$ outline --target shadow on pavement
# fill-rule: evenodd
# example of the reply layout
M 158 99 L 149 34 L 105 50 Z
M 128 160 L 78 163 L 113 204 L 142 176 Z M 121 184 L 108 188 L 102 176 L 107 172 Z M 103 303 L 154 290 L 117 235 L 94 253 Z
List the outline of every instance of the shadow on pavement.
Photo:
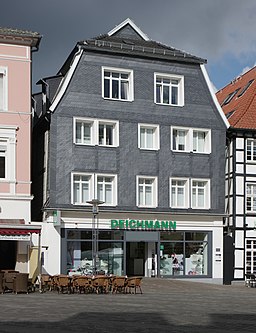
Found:
M 34 332 L 38 333 L 45 332 L 65 332 L 85 332 L 102 333 L 109 332 L 113 333 L 118 332 L 136 332 L 140 333 L 149 332 L 156 332 L 163 333 L 167 332 L 184 333 L 195 333 L 236 332 L 242 333 L 247 332 L 255 332 L 256 316 L 243 314 L 238 315 L 222 314 L 216 314 L 210 315 L 208 324 L 200 326 L 200 322 L 193 324 L 193 317 L 191 320 L 191 324 L 189 324 L 189 317 L 184 318 L 186 323 L 177 325 L 171 313 L 168 320 L 161 315 L 158 316 L 156 313 L 133 313 L 129 312 L 125 313 L 111 312 L 98 313 L 84 312 L 60 322 L 24 322 L 20 321 L 14 322 L 0 322 L 0 332 Z

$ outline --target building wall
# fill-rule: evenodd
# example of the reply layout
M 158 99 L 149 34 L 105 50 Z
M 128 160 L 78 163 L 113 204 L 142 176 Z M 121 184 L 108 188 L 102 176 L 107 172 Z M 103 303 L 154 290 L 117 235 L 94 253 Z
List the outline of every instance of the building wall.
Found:
M 10 45 L 0 44 L 0 67 L 6 70 L 5 78 L 7 83 L 6 89 L 7 99 L 6 108 L 0 111 L 0 136 L 9 137 L 10 147 L 8 151 L 8 177 L 4 180 L 0 180 L 1 218 L 12 218 L 18 214 L 12 209 L 17 203 L 20 208 L 19 213 L 19 219 L 24 217 L 27 222 L 30 221 L 30 209 L 31 193 L 30 189 L 31 183 L 30 167 L 31 159 L 31 152 L 30 139 L 31 129 L 30 86 L 31 75 L 30 68 L 31 64 L 30 47 L 15 45 Z M 18 197 L 20 201 L 17 202 Z
M 211 179 L 211 213 L 224 213 L 224 165 L 225 127 L 213 103 L 200 69 L 199 65 L 186 65 L 128 58 L 87 54 L 83 55 L 65 94 L 51 119 L 50 146 L 50 206 L 55 207 L 70 207 L 71 171 L 93 171 L 118 174 L 118 206 L 128 209 L 136 209 L 135 194 L 135 185 L 136 175 L 142 174 L 152 176 L 158 176 L 158 206 L 155 211 L 169 209 L 169 177 L 176 176 L 182 177 L 207 178 Z M 73 144 L 73 117 L 87 117 L 101 119 L 119 120 L 119 148 L 77 146 Z M 170 129 L 171 125 L 211 129 L 212 141 L 212 154 L 175 153 L 170 150 Z M 134 102 L 103 100 L 102 95 L 102 65 L 134 70 Z M 185 105 L 181 107 L 159 106 L 154 103 L 154 72 L 169 73 L 185 76 Z M 160 124 L 160 151 L 143 151 L 138 148 L 138 123 Z

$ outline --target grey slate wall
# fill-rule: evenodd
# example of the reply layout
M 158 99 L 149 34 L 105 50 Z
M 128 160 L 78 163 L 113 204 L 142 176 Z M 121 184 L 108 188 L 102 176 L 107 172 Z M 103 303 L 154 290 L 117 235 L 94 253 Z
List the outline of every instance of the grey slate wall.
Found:
M 136 203 L 136 175 L 158 176 L 158 208 L 153 210 L 169 211 L 169 176 L 211 178 L 211 212 L 218 213 L 224 213 L 224 157 L 226 128 L 211 98 L 199 66 L 194 64 L 181 64 L 124 57 L 106 56 L 98 54 L 84 53 L 65 94 L 54 113 L 51 120 L 50 149 L 50 207 L 71 208 L 71 171 L 112 173 L 118 175 L 118 209 L 137 210 Z M 119 120 L 119 148 L 100 147 L 78 146 L 73 144 L 73 117 L 86 117 Z M 212 153 L 207 155 L 188 153 L 173 153 L 170 148 L 170 125 L 190 127 L 208 128 L 212 129 Z M 102 97 L 102 66 L 117 67 L 134 70 L 134 102 L 104 100 Z M 185 107 L 162 106 L 154 104 L 154 72 L 184 75 L 185 89 Z M 143 151 L 138 149 L 138 123 L 160 124 L 160 151 Z

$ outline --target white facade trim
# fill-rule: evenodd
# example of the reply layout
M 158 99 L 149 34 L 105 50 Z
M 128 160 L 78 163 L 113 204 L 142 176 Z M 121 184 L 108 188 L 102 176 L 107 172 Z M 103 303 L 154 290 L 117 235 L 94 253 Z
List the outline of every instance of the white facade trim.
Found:
M 213 88 L 212 84 L 210 80 L 204 64 L 200 64 L 201 70 L 206 82 L 210 93 L 214 103 L 224 123 L 227 129 L 228 128 L 230 127 L 230 125 L 219 103 L 216 96 L 214 91 Z
M 52 104 L 49 109 L 49 110 L 53 112 L 57 106 L 64 94 L 67 88 L 75 70 L 82 55 L 83 51 L 82 49 L 78 49 L 80 50 L 76 53 L 72 64 L 64 79 L 63 79 L 59 88 L 58 91 L 55 96 Z
M 112 36 L 114 34 L 118 31 L 122 29 L 125 25 L 129 24 L 145 41 L 149 41 L 149 37 L 144 33 L 142 31 L 131 19 L 128 18 L 122 22 L 113 29 L 112 30 L 108 32 L 108 36 Z

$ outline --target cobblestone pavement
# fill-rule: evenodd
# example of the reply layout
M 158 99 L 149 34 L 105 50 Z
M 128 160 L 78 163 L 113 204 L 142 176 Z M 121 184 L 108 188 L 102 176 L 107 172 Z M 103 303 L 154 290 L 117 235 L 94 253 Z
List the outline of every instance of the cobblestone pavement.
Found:
M 200 333 L 225 332 L 240 333 L 256 331 L 256 288 L 247 288 L 242 284 L 226 285 L 218 285 L 187 281 L 164 279 L 145 279 L 142 284 L 143 294 L 60 294 L 53 292 L 22 294 L 17 295 L 9 293 L 0 296 L 1 309 L 0 314 L 0 332 L 36 332 L 40 333 L 63 332 L 94 332 L 99 333 L 112 332 L 151 332 Z

